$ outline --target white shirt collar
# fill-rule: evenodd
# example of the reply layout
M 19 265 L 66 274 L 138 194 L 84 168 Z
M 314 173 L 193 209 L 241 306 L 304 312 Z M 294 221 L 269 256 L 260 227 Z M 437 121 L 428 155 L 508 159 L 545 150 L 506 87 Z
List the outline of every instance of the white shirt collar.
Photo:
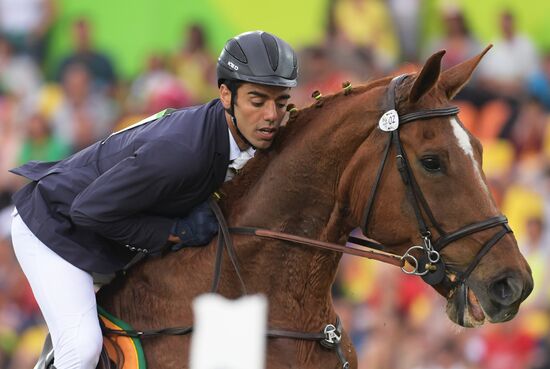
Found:
M 229 137 L 229 143 L 230 147 L 229 158 L 230 161 L 233 161 L 239 157 L 242 153 L 236 141 L 228 127 Z M 250 147 L 245 151 L 251 156 L 249 157 L 253 157 L 255 153 L 255 149 L 252 147 Z
M 228 127 L 229 137 L 229 141 L 230 149 L 229 156 L 229 160 L 232 161 L 234 160 L 240 155 L 241 151 L 229 128 Z

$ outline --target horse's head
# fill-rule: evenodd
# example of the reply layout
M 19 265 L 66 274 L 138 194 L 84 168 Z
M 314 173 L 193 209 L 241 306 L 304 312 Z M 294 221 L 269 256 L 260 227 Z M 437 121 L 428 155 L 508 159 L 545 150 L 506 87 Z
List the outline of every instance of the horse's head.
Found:
M 463 326 L 477 326 L 486 322 L 504 322 L 515 316 L 521 303 L 531 292 L 533 285 L 530 269 L 520 252 L 506 220 L 499 212 L 490 193 L 482 169 L 482 145 L 463 126 L 456 115 L 457 111 L 449 102 L 467 82 L 488 48 L 482 54 L 441 73 L 440 68 L 443 51 L 432 55 L 419 73 L 395 78 L 389 83 L 365 91 L 354 99 L 358 104 L 355 108 L 376 117 L 377 126 L 372 127 L 367 139 L 357 149 L 343 172 L 339 187 L 339 203 L 344 204 L 355 224 L 361 224 L 366 235 L 388 247 L 392 251 L 408 255 L 405 259 L 414 265 L 418 264 L 417 274 L 425 274 L 423 278 L 448 300 L 447 313 L 451 320 Z

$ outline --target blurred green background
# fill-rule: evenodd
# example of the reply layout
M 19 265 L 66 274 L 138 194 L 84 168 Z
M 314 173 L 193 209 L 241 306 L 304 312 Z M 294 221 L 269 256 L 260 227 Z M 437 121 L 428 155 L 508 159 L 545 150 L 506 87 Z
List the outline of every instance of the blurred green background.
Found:
M 194 1 L 190 0 L 120 0 L 112 1 L 106 0 L 84 1 L 60 0 L 58 21 L 54 28 L 47 66 L 50 73 L 53 64 L 71 49 L 70 29 L 72 20 L 79 16 L 87 16 L 94 26 L 93 35 L 96 46 L 111 55 L 118 69 L 118 73 L 124 77 L 134 77 L 142 68 L 147 55 L 154 51 L 174 51 L 180 43 L 187 25 L 197 22 L 204 26 L 208 35 L 209 47 L 213 54 L 217 54 L 227 39 L 244 31 L 260 29 L 277 34 L 297 48 L 320 42 L 325 36 L 329 0 L 287 0 L 271 1 L 241 0 L 237 1 L 209 0 Z M 481 42 L 487 43 L 498 37 L 498 17 L 501 9 L 510 9 L 516 14 L 519 31 L 527 33 L 541 49 L 550 49 L 550 22 L 544 20 L 550 12 L 550 2 L 546 0 L 482 0 L 464 0 L 457 3 L 464 11 L 473 32 Z M 430 36 L 441 32 L 443 26 L 439 10 L 449 1 L 428 0 L 420 2 L 423 22 L 419 30 L 422 40 L 426 41 Z

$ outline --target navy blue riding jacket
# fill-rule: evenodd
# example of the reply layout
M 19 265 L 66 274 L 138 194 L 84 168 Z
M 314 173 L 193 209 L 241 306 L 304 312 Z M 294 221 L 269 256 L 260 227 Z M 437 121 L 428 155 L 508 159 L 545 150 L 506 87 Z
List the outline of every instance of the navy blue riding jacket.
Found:
M 159 252 L 165 246 L 176 217 L 183 217 L 195 206 L 204 201 L 223 184 L 229 161 L 229 134 L 222 104 L 216 99 L 205 105 L 173 111 L 160 118 L 117 133 L 59 162 L 31 162 L 10 171 L 33 180 L 14 195 L 13 200 L 22 219 L 38 239 L 59 255 L 74 265 L 89 272 L 110 273 L 123 269 L 138 252 L 151 253 Z

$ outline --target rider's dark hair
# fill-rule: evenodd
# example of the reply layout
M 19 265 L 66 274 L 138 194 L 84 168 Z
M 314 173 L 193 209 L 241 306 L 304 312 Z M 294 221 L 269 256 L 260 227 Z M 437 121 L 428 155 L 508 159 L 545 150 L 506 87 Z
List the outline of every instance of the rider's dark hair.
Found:
M 228 112 L 233 116 L 234 112 L 234 106 L 237 102 L 237 92 L 239 88 L 243 85 L 244 81 L 237 80 L 231 79 L 224 79 L 219 81 L 219 85 L 223 84 L 227 86 L 231 93 L 231 99 L 230 108 Z

